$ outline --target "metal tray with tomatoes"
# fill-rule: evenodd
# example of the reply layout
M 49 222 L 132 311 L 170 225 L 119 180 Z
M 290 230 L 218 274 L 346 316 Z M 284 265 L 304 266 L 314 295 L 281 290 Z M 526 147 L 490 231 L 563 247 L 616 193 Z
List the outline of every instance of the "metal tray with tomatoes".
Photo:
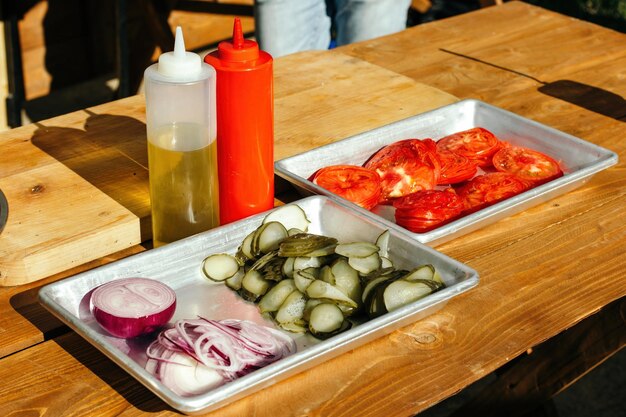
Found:
M 416 239 L 424 243 L 440 244 L 565 193 L 585 183 L 592 175 L 617 163 L 617 155 L 611 151 L 565 133 L 478 100 L 468 99 L 368 131 L 276 162 L 275 172 L 296 186 L 304 195 L 312 193 L 326 195 L 343 203 L 364 215 L 380 217 L 392 227 L 401 227 L 410 231 Z

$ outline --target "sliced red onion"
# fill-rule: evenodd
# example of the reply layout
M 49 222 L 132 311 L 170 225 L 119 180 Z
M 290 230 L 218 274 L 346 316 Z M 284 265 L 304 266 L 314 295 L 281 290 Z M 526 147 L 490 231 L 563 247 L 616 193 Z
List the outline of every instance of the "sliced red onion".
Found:
M 215 387 L 273 362 L 296 351 L 295 341 L 280 331 L 243 320 L 225 320 L 219 321 L 200 318 L 198 319 L 177 321 L 174 327 L 161 332 L 157 338 L 147 349 L 147 357 L 146 370 L 157 377 L 167 386 L 180 396 L 188 396 L 206 392 Z M 180 379 L 186 374 L 185 381 Z
M 171 319 L 176 308 L 176 294 L 170 287 L 156 280 L 145 278 L 125 278 L 106 283 L 95 289 L 91 296 L 92 313 L 101 327 L 114 336 L 122 338 L 130 338 L 149 333 L 159 329 Z

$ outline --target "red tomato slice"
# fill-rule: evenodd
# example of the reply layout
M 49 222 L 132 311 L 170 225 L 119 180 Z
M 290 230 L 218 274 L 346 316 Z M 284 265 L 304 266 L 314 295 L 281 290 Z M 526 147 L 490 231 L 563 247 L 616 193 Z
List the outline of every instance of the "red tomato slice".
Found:
M 459 197 L 451 188 L 444 190 L 426 190 L 417 192 L 400 198 L 394 201 L 395 215 L 396 223 L 401 226 L 406 228 L 411 231 L 418 233 L 422 233 L 431 230 L 444 224 L 454 219 L 460 215 L 465 208 L 464 200 Z
M 486 167 L 491 165 L 491 158 L 500 146 L 500 142 L 494 134 L 483 128 L 478 127 L 455 133 L 440 139 L 437 143 L 438 150 L 447 150 L 464 156 L 473 161 L 480 167 Z
M 465 202 L 466 210 L 472 212 L 518 194 L 530 188 L 530 183 L 510 173 L 498 172 L 494 172 L 477 176 L 462 186 L 457 189 L 457 193 Z
M 372 208 L 379 202 L 381 194 L 381 180 L 378 174 L 374 171 L 359 166 L 345 165 L 336 165 L 323 168 L 319 170 L 313 175 L 312 182 L 327 190 L 336 194 L 368 210 Z
M 406 139 L 386 146 L 378 151 L 365 163 L 364 167 L 375 171 L 381 176 L 382 200 L 386 201 L 422 190 L 432 189 L 436 186 L 440 171 L 440 166 L 436 154 L 436 144 L 430 139 L 421 140 L 415 139 Z
M 475 162 L 462 155 L 445 150 L 438 150 L 437 155 L 440 161 L 441 169 L 440 178 L 437 185 L 455 184 L 472 178 L 477 173 L 477 167 Z
M 493 165 L 498 171 L 512 173 L 523 179 L 535 182 L 543 183 L 564 175 L 557 161 L 542 153 L 531 149 L 515 146 L 506 146 L 494 154 L 493 159 Z

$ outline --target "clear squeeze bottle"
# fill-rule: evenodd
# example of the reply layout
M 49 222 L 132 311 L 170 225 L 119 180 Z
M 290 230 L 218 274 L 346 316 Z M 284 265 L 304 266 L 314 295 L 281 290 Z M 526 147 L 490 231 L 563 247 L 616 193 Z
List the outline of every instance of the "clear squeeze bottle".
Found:
M 219 42 L 217 50 L 205 56 L 204 61 L 214 67 L 217 72 L 217 100 L 218 158 L 220 197 L 220 213 L 221 223 L 225 224 L 273 208 L 274 203 L 273 138 L 273 60 L 270 54 L 260 50 L 256 42 L 244 39 L 240 20 L 235 18 L 232 41 Z
M 174 51 L 162 54 L 157 63 L 147 68 L 144 75 L 145 84 L 149 174 L 152 220 L 153 241 L 155 247 L 219 226 L 219 208 L 217 160 L 215 100 L 215 69 L 201 61 L 200 55 L 186 51 L 181 28 L 177 26 Z

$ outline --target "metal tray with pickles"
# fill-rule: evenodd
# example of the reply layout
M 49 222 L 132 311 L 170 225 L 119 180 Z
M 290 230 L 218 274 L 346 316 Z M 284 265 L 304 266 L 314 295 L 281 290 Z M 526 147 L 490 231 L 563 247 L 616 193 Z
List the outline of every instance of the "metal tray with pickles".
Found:
M 323 196 L 315 196 L 156 249 L 145 252 L 46 286 L 40 291 L 40 301 L 50 310 L 171 406 L 185 413 L 194 414 L 210 411 L 426 316 L 443 307 L 449 299 L 477 285 L 479 276 L 472 269 L 412 239 L 410 234 L 388 229 L 379 221 L 362 216 L 347 206 Z M 252 367 L 205 390 L 187 394 L 169 386 L 154 371 L 153 356 L 145 353 L 166 332 L 179 327 L 179 323 L 199 320 L 232 326 L 233 321 L 250 322 L 269 330 L 288 342 L 288 354 L 275 361 L 256 368 Z M 162 331 L 127 339 L 111 336 L 96 321 L 89 307 L 89 295 L 102 284 L 130 277 L 148 277 L 168 286 L 175 292 L 177 304 L 174 315 Z M 205 366 L 198 354 L 196 366 Z

